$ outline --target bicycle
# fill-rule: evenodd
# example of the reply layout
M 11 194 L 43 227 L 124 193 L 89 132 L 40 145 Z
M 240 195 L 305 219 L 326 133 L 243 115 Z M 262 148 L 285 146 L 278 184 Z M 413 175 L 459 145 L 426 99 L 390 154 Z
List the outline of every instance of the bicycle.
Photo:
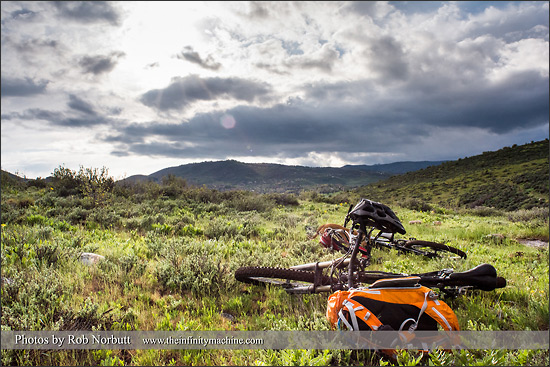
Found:
M 458 258 L 467 259 L 467 254 L 461 250 L 445 244 L 440 243 L 409 238 L 408 240 L 395 238 L 395 232 L 385 232 L 381 231 L 375 236 L 370 238 L 370 241 L 363 241 L 359 247 L 359 251 L 363 258 L 370 258 L 372 248 L 387 249 L 393 249 L 398 251 L 398 253 L 411 253 L 424 256 L 428 258 Z M 342 226 L 335 224 L 329 223 L 318 228 L 315 235 L 321 235 L 320 242 L 325 247 L 334 250 L 338 250 L 346 253 L 349 249 L 349 245 L 353 231 L 345 227 L 347 223 Z M 372 213 L 382 213 L 389 216 L 395 220 L 395 229 L 398 233 L 405 234 L 406 232 L 403 226 L 393 211 L 388 207 L 383 204 L 364 199 L 357 205 L 361 205 L 362 209 Z M 348 214 L 352 208 L 351 205 Z
M 235 273 L 235 277 L 238 281 L 255 284 L 274 284 L 283 287 L 288 293 L 310 293 L 333 292 L 337 290 L 346 290 L 359 287 L 363 283 L 372 283 L 383 280 L 389 284 L 403 284 L 418 283 L 427 287 L 439 289 L 445 296 L 456 296 L 465 293 L 467 289 L 477 289 L 489 291 L 506 286 L 506 281 L 503 277 L 499 277 L 495 268 L 489 264 L 482 264 L 463 272 L 454 272 L 451 268 L 431 272 L 411 274 L 374 271 L 366 271 L 365 267 L 369 265 L 369 258 L 357 258 L 360 251 L 361 244 L 366 243 L 365 251 L 370 255 L 370 249 L 377 245 L 397 246 L 393 242 L 393 234 L 398 233 L 404 234 L 405 230 L 396 215 L 386 205 L 365 199 L 361 199 L 359 203 L 349 209 L 344 225 L 345 228 L 350 219 L 353 225 L 348 233 L 350 241 L 345 255 L 332 261 L 316 262 L 294 266 L 290 268 L 262 267 L 241 267 Z M 389 241 L 380 240 L 382 232 L 391 234 Z M 381 231 L 376 235 L 371 236 L 375 230 Z M 412 245 L 407 250 L 415 249 Z

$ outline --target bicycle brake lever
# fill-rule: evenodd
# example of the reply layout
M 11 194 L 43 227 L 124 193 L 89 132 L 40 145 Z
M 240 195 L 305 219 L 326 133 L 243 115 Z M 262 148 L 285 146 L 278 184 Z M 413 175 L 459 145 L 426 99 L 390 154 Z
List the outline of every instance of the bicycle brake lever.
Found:
M 446 268 L 448 269 L 443 269 L 439 271 L 439 276 L 445 276 L 443 277 L 447 278 L 452 274 L 454 273 L 454 269 L 450 268 Z

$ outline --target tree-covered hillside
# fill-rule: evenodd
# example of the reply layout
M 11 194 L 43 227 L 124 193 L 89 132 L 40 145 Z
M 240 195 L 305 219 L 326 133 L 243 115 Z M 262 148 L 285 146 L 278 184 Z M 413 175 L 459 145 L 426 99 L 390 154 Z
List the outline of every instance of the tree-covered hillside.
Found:
M 388 203 L 416 202 L 420 205 L 426 203 L 449 207 L 472 207 L 483 206 L 506 210 L 529 209 L 535 207 L 547 207 L 549 202 L 549 142 L 546 140 L 519 146 L 506 147 L 500 150 L 445 163 L 397 176 L 359 188 L 355 192 L 362 196 Z

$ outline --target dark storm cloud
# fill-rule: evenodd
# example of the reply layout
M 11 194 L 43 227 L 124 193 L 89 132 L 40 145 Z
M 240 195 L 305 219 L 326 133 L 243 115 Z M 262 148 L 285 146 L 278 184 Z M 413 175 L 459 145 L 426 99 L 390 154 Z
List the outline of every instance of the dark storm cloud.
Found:
M 248 16 L 252 18 L 264 19 L 268 17 L 269 15 L 269 11 L 267 7 L 262 4 L 262 2 L 255 1 L 251 1 L 250 3 L 249 1 L 249 9 Z
M 67 105 L 72 109 L 83 113 L 89 115 L 95 115 L 96 113 L 94 108 L 91 104 L 87 102 L 75 95 L 71 94 L 70 96 L 69 94 L 69 101 Z
M 28 20 L 33 18 L 36 16 L 36 12 L 33 11 L 25 8 L 24 8 L 17 10 L 10 13 L 12 19 L 21 20 Z
M 221 67 L 220 63 L 215 61 L 211 55 L 208 55 L 205 60 L 200 56 L 198 52 L 194 51 L 191 46 L 186 46 L 183 51 L 179 54 L 177 56 L 178 59 L 186 60 L 190 62 L 194 63 L 206 69 L 217 70 Z
M 21 53 L 31 55 L 44 51 L 51 50 L 56 52 L 60 52 L 60 45 L 58 41 L 49 39 L 30 39 L 22 40 L 16 43 L 12 41 L 8 36 L 3 41 L 10 43 L 15 49 L 17 51 Z
M 119 13 L 110 2 L 102 1 L 55 1 L 53 4 L 61 17 L 85 23 L 105 22 L 114 25 L 119 25 L 121 17 Z
M 408 68 L 408 64 L 406 60 L 406 56 L 400 44 L 396 40 L 389 36 L 385 36 L 371 40 L 368 48 L 365 52 L 365 56 L 367 57 L 367 62 L 371 70 L 377 73 L 380 79 L 387 81 L 390 80 L 402 80 L 406 79 L 409 73 Z
M 50 111 L 39 108 L 31 108 L 21 113 L 15 112 L 2 115 L 2 120 L 18 120 L 34 122 L 38 120 L 45 121 L 55 126 L 88 128 L 94 126 L 107 124 L 111 122 L 110 120 L 103 116 L 97 115 L 73 115 L 68 113 L 57 111 Z
M 43 94 L 46 90 L 47 85 L 49 81 L 41 80 L 36 82 L 30 78 L 17 78 L 1 77 L 1 97 L 22 97 L 35 95 L 39 94 Z
M 435 126 L 462 127 L 476 127 L 500 134 L 508 133 L 519 128 L 527 128 L 548 123 L 549 93 L 549 85 L 548 78 L 535 71 L 525 71 L 512 74 L 507 78 L 494 83 L 483 82 L 461 85 L 458 80 L 448 83 L 444 80 L 438 85 L 431 85 L 427 87 L 419 83 L 411 83 L 394 98 L 396 109 L 403 109 L 411 116 L 417 116 L 418 121 Z
M 266 83 L 262 83 L 240 78 L 202 78 L 196 75 L 189 75 L 191 76 L 173 78 L 171 84 L 163 89 L 159 89 L 151 90 L 142 95 L 141 102 L 146 105 L 162 111 L 175 110 L 183 110 L 190 104 L 196 101 L 203 100 L 213 100 L 221 98 L 228 98 L 250 102 L 256 100 L 261 100 L 268 97 L 271 92 L 271 86 Z
M 112 71 L 117 63 L 119 58 L 125 55 L 123 52 L 113 52 L 107 56 L 100 55 L 90 56 L 85 56 L 81 58 L 78 62 L 79 66 L 84 70 L 82 72 L 97 75 Z
M 55 111 L 51 111 L 43 109 L 28 109 L 21 113 L 14 112 L 14 113 L 3 114 L 1 119 L 7 121 L 12 120 L 27 121 L 31 122 L 40 121 L 45 121 L 54 126 L 77 128 L 87 128 L 95 126 L 109 124 L 113 122 L 110 119 L 104 116 L 97 114 L 72 114 L 67 112 Z
M 71 94 L 67 103 L 68 110 L 64 111 L 55 111 L 38 108 L 34 108 L 28 109 L 22 112 L 14 112 L 2 114 L 2 120 L 10 121 L 10 120 L 30 122 L 45 121 L 51 125 L 56 126 L 76 128 L 88 128 L 100 125 L 114 124 L 114 120 L 106 114 L 99 113 L 90 103 L 79 97 Z M 111 109 L 108 113 L 116 114 L 116 110 Z
M 380 95 L 374 81 L 360 81 L 316 84 L 304 86 L 305 99 L 289 99 L 288 103 L 266 108 L 247 106 L 241 106 L 225 111 L 197 115 L 188 121 L 176 124 L 155 122 L 126 125 L 104 139 L 117 145 L 114 155 L 133 154 L 184 158 L 221 159 L 232 156 L 285 157 L 303 157 L 312 152 L 351 156 L 355 153 L 391 153 L 415 150 L 413 146 L 429 137 L 441 128 L 451 131 L 474 128 L 499 137 L 519 130 L 537 128 L 548 124 L 549 90 L 548 79 L 537 72 L 518 72 L 497 82 L 487 82 L 468 85 L 440 83 L 420 87 L 418 79 L 413 79 L 404 87 L 389 89 L 385 95 Z M 234 125 L 224 127 L 224 119 L 234 118 Z M 431 148 L 436 147 L 439 143 L 433 142 Z
M 345 4 L 346 9 L 361 15 L 365 15 L 369 16 L 373 15 L 376 11 L 378 5 L 376 2 L 372 1 L 352 1 Z
M 300 103 L 296 105 L 288 104 L 280 104 L 270 108 L 249 107 L 241 106 L 222 113 L 213 113 L 198 115 L 189 121 L 178 124 L 161 123 L 131 124 L 120 130 L 119 134 L 106 137 L 105 140 L 117 144 L 116 154 L 133 154 L 176 157 L 219 158 L 234 156 L 275 156 L 298 157 L 314 151 L 331 153 L 338 152 L 388 151 L 387 125 L 380 122 L 378 113 L 369 113 L 361 109 L 343 107 L 317 108 Z M 402 131 L 420 134 L 427 132 L 421 129 L 404 126 Z M 236 124 L 231 128 L 224 127 L 223 120 L 232 117 Z M 401 141 L 398 136 L 394 141 Z

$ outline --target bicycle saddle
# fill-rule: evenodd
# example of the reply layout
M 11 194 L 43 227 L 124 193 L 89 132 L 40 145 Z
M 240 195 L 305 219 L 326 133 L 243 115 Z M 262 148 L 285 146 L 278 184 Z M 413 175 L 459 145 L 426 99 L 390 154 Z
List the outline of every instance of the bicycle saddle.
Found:
M 371 226 L 385 232 L 405 234 L 407 232 L 398 218 L 390 208 L 383 204 L 366 199 L 362 199 L 349 211 L 348 216 L 352 221 L 364 224 L 366 226 Z
M 482 290 L 489 291 L 493 290 L 497 288 L 502 288 L 506 286 L 507 282 L 505 278 L 497 276 L 497 271 L 492 265 L 484 263 L 464 272 L 454 273 L 450 274 L 449 278 L 452 280 L 457 280 L 468 281 L 472 283 L 475 287 Z
M 469 270 L 462 272 L 452 273 L 449 278 L 455 280 L 464 279 L 468 279 L 474 277 L 497 277 L 497 272 L 495 268 L 489 264 L 485 263 L 477 266 Z

